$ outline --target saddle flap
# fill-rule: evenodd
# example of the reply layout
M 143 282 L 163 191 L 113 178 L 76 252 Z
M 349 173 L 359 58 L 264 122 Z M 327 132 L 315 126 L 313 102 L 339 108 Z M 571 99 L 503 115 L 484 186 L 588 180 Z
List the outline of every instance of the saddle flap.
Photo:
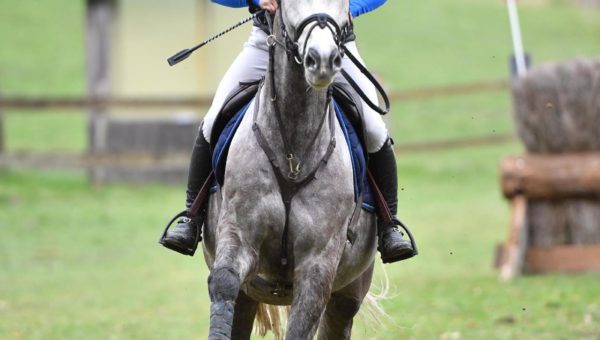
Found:
M 212 148 L 215 146 L 223 130 L 227 124 L 257 93 L 259 86 L 263 79 L 264 78 L 259 79 L 238 82 L 240 86 L 231 91 L 224 103 L 215 120 L 211 133 L 211 140 L 209 141 Z
M 332 94 L 335 101 L 358 135 L 360 141 L 364 148 L 367 143 L 366 138 L 367 138 L 363 121 L 363 114 L 362 101 L 354 89 L 346 82 L 336 80 L 332 85 Z

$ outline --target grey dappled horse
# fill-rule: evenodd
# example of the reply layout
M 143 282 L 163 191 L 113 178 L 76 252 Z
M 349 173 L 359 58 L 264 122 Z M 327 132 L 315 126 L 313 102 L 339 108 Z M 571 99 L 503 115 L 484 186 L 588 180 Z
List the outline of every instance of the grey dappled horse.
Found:
M 270 71 L 258 96 L 259 102 L 251 104 L 231 144 L 225 172 L 224 186 L 210 199 L 204 233 L 204 255 L 211 272 L 208 280 L 211 302 L 210 339 L 249 339 L 259 304 L 291 305 L 285 339 L 311 339 L 319 331 L 319 339 L 349 339 L 352 321 L 368 291 L 371 282 L 376 248 L 375 216 L 356 207 L 350 154 L 341 129 L 331 115 L 328 88 L 341 67 L 340 47 L 337 40 L 348 21 L 348 0 L 313 0 L 308 1 L 280 1 L 280 9 L 273 22 L 274 36 L 267 40 L 274 50 Z M 288 197 L 289 213 L 281 193 L 285 185 L 293 195 L 293 199 Z M 357 236 L 352 245 L 348 240 L 348 227 Z M 356 214 L 353 223 L 349 226 L 352 215 Z

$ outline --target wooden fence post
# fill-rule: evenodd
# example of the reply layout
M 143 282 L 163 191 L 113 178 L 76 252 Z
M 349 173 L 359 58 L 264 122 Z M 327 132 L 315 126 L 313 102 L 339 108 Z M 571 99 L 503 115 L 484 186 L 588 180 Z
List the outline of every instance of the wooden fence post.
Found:
M 518 195 L 512 198 L 512 214 L 508 238 L 501 253 L 500 266 L 500 275 L 503 280 L 509 280 L 519 275 L 523 272 L 525 257 L 526 257 L 528 228 L 526 215 L 527 205 L 527 198 L 522 195 Z
M 0 155 L 2 155 L 5 151 L 5 141 L 4 114 L 3 107 L 4 106 L 0 105 Z M 0 98 L 2 97 L 1 91 L 0 93 Z M 1 100 L 0 99 L 0 104 L 1 104 Z
M 110 41 L 112 21 L 116 6 L 115 0 L 87 0 L 86 33 L 86 66 L 87 92 L 88 98 L 97 99 L 104 99 L 108 97 L 110 93 Z M 107 112 L 105 108 L 90 108 L 88 112 L 88 118 L 87 122 L 88 130 L 88 154 L 94 156 L 103 150 L 105 145 L 105 133 L 101 130 L 106 120 L 106 116 Z M 88 174 L 90 178 L 91 182 L 98 182 L 97 173 L 95 168 L 91 167 Z

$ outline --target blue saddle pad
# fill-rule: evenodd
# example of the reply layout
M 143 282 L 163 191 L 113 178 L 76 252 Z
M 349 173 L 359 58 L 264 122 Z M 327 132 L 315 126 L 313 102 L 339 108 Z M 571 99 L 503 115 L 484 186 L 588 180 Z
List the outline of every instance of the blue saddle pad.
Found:
M 363 199 L 362 208 L 370 212 L 375 211 L 373 198 L 371 194 L 371 190 L 367 180 L 367 167 L 365 155 L 357 133 L 341 110 L 338 104 L 334 100 L 334 105 L 336 116 L 344 134 L 346 142 L 350 151 L 352 163 L 355 200 L 363 194 Z M 211 191 L 216 191 L 216 185 L 223 185 L 225 166 L 230 144 L 249 106 L 252 101 L 250 101 L 228 122 L 220 135 L 216 144 L 213 149 L 212 166 L 215 171 L 216 182 Z
M 212 167 L 214 170 L 216 181 L 222 186 L 224 176 L 225 166 L 230 144 L 240 124 L 252 101 L 251 100 L 237 113 L 230 120 L 222 131 L 216 143 L 213 148 L 212 157 Z
M 363 197 L 362 208 L 370 212 L 375 212 L 375 207 L 374 202 L 370 187 L 367 180 L 367 164 L 364 150 L 355 129 L 341 110 L 338 104 L 334 100 L 334 105 L 336 116 L 344 134 L 346 142 L 350 151 L 350 155 L 352 160 L 355 198 L 356 200 L 362 193 Z

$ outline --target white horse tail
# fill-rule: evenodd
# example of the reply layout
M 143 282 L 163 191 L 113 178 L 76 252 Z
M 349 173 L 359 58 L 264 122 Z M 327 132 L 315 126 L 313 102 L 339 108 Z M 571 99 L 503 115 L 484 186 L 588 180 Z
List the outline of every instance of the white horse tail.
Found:
M 390 321 L 395 324 L 394 320 L 386 313 L 380 301 L 388 299 L 390 288 L 389 278 L 384 267 L 382 265 L 382 277 L 378 283 L 372 285 L 371 289 L 364 298 L 363 303 L 358 315 L 369 329 L 379 329 L 384 326 L 384 319 Z M 259 302 L 255 319 L 255 334 L 264 338 L 269 331 L 273 333 L 275 340 L 282 340 L 285 336 L 285 322 L 289 316 L 290 306 L 278 306 L 261 303 Z M 372 291 L 377 290 L 377 292 Z
M 260 303 L 259 302 L 255 319 L 256 322 L 255 327 L 255 333 L 264 338 L 269 331 L 273 333 L 275 340 L 280 340 L 284 339 L 285 331 L 285 322 L 289 316 L 290 308 L 289 306 L 277 306 Z
M 388 320 L 395 324 L 394 320 L 386 313 L 381 303 L 381 301 L 388 299 L 390 287 L 389 278 L 384 266 L 382 266 L 382 276 L 378 282 L 372 285 L 370 290 L 365 297 L 362 306 L 365 308 L 361 308 L 358 315 L 369 329 L 381 329 L 384 325 L 384 319 Z M 373 291 L 377 290 L 377 292 Z

